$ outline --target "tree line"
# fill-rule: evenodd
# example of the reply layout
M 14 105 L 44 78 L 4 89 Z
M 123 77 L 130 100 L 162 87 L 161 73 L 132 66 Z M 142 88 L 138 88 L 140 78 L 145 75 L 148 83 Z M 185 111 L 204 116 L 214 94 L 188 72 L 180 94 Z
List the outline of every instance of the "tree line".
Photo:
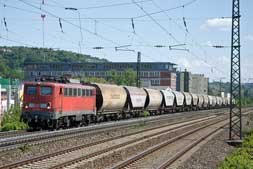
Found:
M 8 78 L 21 79 L 21 81 L 24 77 L 24 69 L 23 71 L 24 65 L 24 63 L 29 62 L 61 62 L 65 63 L 78 62 L 107 62 L 107 60 L 105 59 L 100 59 L 96 57 L 93 57 L 89 55 L 80 54 L 73 52 L 68 51 L 58 50 L 47 48 L 34 48 L 18 46 L 9 47 L 5 46 L 0 46 L 0 76 L 4 78 Z

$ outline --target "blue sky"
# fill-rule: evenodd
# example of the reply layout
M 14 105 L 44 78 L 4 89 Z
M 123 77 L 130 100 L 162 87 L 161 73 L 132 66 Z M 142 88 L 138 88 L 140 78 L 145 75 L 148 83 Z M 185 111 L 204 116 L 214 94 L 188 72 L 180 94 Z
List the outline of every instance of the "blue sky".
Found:
M 0 45 L 6 45 L 11 46 L 15 45 L 43 47 L 42 24 L 41 14 L 45 14 L 44 29 L 45 47 L 80 52 L 101 58 L 105 58 L 111 61 L 136 61 L 137 50 L 142 52 L 142 61 L 153 61 L 172 62 L 178 64 L 178 69 L 182 70 L 186 68 L 191 72 L 204 74 L 212 80 L 217 80 L 225 76 L 224 82 L 229 80 L 230 66 L 230 48 L 218 49 L 210 47 L 212 45 L 224 45 L 229 46 L 231 42 L 231 19 L 227 18 L 231 16 L 232 4 L 232 0 L 135 0 L 136 4 L 131 0 L 75 0 L 71 1 L 67 0 L 45 0 L 43 5 L 41 0 L 0 0 L 0 17 L 1 21 L 0 28 Z M 252 56 L 253 52 L 251 49 L 253 40 L 253 14 L 252 9 L 253 5 L 253 1 L 245 0 L 241 2 L 241 49 L 242 81 L 253 81 L 253 60 Z M 186 45 L 177 48 L 185 48 L 191 51 L 169 50 L 169 46 L 176 45 L 185 43 Z M 136 52 L 126 51 L 115 51 L 115 46 L 132 45 L 127 48 Z M 64 7 L 71 7 L 78 8 L 78 11 L 65 10 Z M 82 30 L 80 34 L 78 12 L 80 13 Z M 167 11 L 147 16 L 142 16 L 148 13 L 154 13 L 163 10 Z M 63 33 L 61 31 L 58 17 L 61 18 Z M 135 29 L 135 35 L 133 32 L 131 19 L 132 17 Z M 183 21 L 184 16 L 188 32 L 187 34 Z M 95 47 L 104 47 L 104 49 L 98 50 L 92 48 Z M 4 17 L 7 24 L 8 31 L 7 32 L 4 23 Z M 157 45 L 167 46 L 160 48 L 153 47 Z M 192 1 L 191 5 L 182 6 Z M 179 7 L 173 10 L 166 10 L 177 7 Z

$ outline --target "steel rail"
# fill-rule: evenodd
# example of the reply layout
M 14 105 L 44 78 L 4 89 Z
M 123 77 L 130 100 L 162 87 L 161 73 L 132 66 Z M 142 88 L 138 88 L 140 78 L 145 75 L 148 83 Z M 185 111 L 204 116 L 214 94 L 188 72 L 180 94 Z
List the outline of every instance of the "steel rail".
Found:
M 76 137 L 90 134 L 102 132 L 110 130 L 117 128 L 121 128 L 128 127 L 135 124 L 143 123 L 152 123 L 169 120 L 175 118 L 173 115 L 171 118 L 171 114 L 167 114 L 165 115 L 147 118 L 143 118 L 128 120 L 113 122 L 105 123 L 97 125 L 90 126 L 78 128 L 70 129 L 59 131 L 45 132 L 22 136 L 8 138 L 4 139 L 0 139 L 0 152 L 6 151 L 14 149 L 21 147 L 25 145 L 36 145 L 43 144 L 47 143 Z M 224 113 L 225 109 L 216 109 L 212 110 L 208 110 L 204 111 L 204 112 L 209 113 L 217 114 Z M 197 115 L 202 115 L 203 111 L 201 111 L 197 113 L 199 114 L 188 114 L 186 115 L 191 117 Z M 185 118 L 186 113 L 181 113 L 177 116 L 181 117 Z
M 165 169 L 171 165 L 173 163 L 187 152 L 200 143 L 210 136 L 214 135 L 216 133 L 223 128 L 229 124 L 227 123 L 217 128 L 211 132 L 203 136 L 189 145 L 185 147 L 185 148 L 178 152 L 174 155 L 161 165 L 156 169 Z
M 108 152 L 114 150 L 131 144 L 136 142 L 156 136 L 160 134 L 168 133 L 169 131 L 182 129 L 183 128 L 187 126 L 191 127 L 192 126 L 197 125 L 196 123 L 192 123 L 192 124 L 180 126 L 178 127 L 174 127 L 165 131 L 160 132 L 146 136 L 133 140 L 117 145 L 110 147 L 107 148 L 93 153 L 85 156 L 82 156 L 78 158 L 64 162 L 64 163 L 57 165 L 53 167 L 50 168 L 53 169 L 58 169 L 63 168 L 68 166 L 79 162 L 87 159 L 92 158 L 97 156 Z
M 151 148 L 136 155 L 120 163 L 113 167 L 111 168 L 115 169 L 119 169 L 126 168 L 131 165 L 138 161 L 154 152 L 159 150 L 168 145 L 174 142 L 178 141 L 183 138 L 190 135 L 195 133 L 210 126 L 218 124 L 227 120 L 229 119 L 224 119 L 213 123 L 197 128 L 182 134 L 169 140 L 163 142 L 155 146 L 151 147 Z M 228 125 L 229 122 L 226 122 L 225 124 L 210 132 L 204 136 L 203 136 L 184 148 L 179 152 L 178 152 L 161 165 L 157 168 L 160 169 L 164 169 L 171 165 L 174 162 L 188 151 L 211 135 L 215 133 L 219 130 L 223 128 Z M 248 113 L 243 113 L 246 114 Z
M 192 134 L 196 133 L 196 132 L 206 128 L 213 125 L 223 122 L 224 122 L 224 118 L 223 120 L 219 120 L 210 124 L 205 125 L 189 131 L 184 133 L 169 140 L 163 142 L 140 153 L 120 163 L 113 167 L 111 168 L 116 169 L 120 169 L 125 168 L 132 165 L 133 164 L 138 161 L 152 153 L 156 151 L 161 149 L 166 146 L 183 138 Z
M 15 168 L 29 164 L 36 162 L 43 161 L 41 160 L 47 159 L 72 152 L 78 150 L 92 146 L 107 142 L 129 136 L 139 134 L 144 132 L 151 131 L 157 129 L 182 123 L 186 123 L 186 124 L 168 129 L 152 134 L 145 136 L 141 138 L 130 141 L 104 149 L 99 151 L 82 157 L 77 160 L 86 159 L 87 159 L 112 150 L 112 149 L 116 149 L 129 144 L 139 141 L 143 139 L 151 137 L 171 131 L 177 129 L 181 129 L 181 128 L 193 125 L 200 123 L 211 120 L 217 118 L 221 117 L 219 116 L 213 116 L 209 117 L 196 119 L 189 121 L 177 122 L 170 124 L 160 126 L 147 129 L 140 131 L 110 138 L 82 145 L 59 151 L 54 153 L 48 154 L 25 160 L 16 162 L 8 165 L 2 166 L 0 166 L 0 169 L 8 169 Z M 52 168 L 57 168 L 60 166 L 56 166 Z

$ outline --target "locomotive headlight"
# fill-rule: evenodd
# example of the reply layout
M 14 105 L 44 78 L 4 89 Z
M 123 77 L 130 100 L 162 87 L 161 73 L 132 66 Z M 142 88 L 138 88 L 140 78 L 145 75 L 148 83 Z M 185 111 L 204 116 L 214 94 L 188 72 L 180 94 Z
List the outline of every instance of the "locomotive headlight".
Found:
M 25 108 L 26 109 L 28 109 L 28 105 L 26 103 Z
M 50 103 L 47 103 L 47 109 L 51 109 L 51 107 Z

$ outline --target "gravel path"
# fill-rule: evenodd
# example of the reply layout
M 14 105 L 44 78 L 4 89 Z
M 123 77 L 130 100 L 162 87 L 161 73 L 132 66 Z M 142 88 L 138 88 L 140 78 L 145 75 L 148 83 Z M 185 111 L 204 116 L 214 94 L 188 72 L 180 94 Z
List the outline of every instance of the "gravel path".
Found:
M 214 169 L 218 168 L 218 166 L 225 158 L 228 155 L 233 151 L 235 147 L 231 146 L 226 143 L 226 141 L 228 138 L 229 128 L 225 128 L 224 130 L 215 136 L 194 153 L 192 154 L 190 158 L 189 158 L 180 165 L 177 169 Z M 247 116 L 243 118 L 243 128 L 245 128 L 249 125 L 247 121 L 249 120 L 249 116 Z

